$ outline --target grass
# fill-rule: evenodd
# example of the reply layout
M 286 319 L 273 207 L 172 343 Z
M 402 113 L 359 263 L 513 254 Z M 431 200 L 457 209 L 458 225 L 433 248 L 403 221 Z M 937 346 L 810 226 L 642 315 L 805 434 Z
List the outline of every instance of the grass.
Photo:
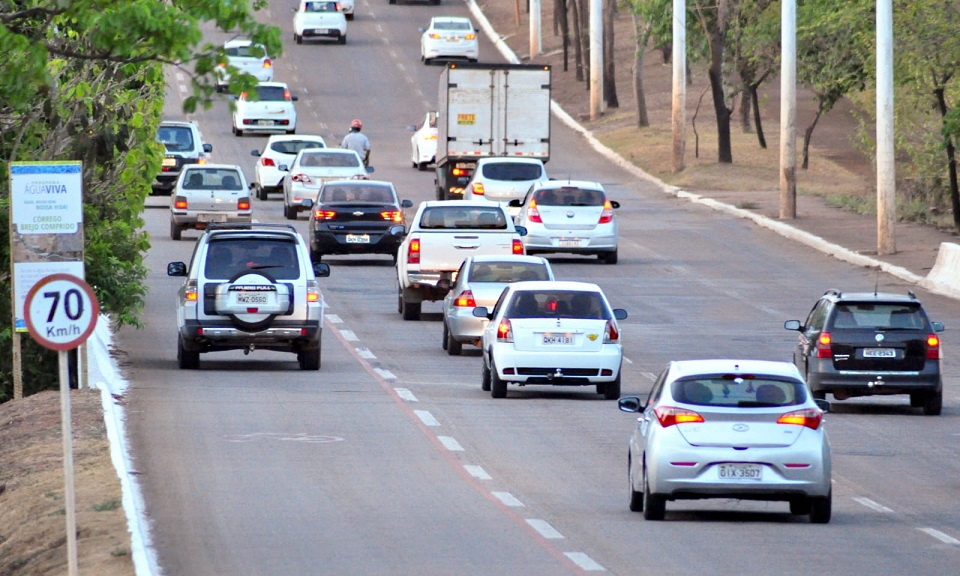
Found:
M 93 505 L 93 510 L 98 512 L 111 511 L 120 508 L 121 504 L 120 500 L 114 499 L 102 503 Z

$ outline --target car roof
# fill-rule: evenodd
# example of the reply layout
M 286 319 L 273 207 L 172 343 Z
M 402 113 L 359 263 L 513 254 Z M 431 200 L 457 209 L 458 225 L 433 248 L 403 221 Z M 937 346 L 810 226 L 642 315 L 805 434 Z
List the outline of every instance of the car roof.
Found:
M 316 141 L 326 143 L 322 136 L 309 134 L 272 134 L 268 140 L 268 145 L 278 141 Z
M 160 122 L 160 126 L 170 126 L 187 127 L 200 128 L 194 122 L 186 121 L 168 120 L 164 120 Z
M 543 166 L 543 161 L 538 158 L 512 157 L 502 157 L 499 156 L 495 157 L 484 157 L 477 161 L 477 165 L 493 163 L 518 163 L 535 164 Z
M 288 89 L 287 83 L 281 82 L 272 81 L 270 82 L 258 82 L 256 86 L 271 87 L 280 87 Z
M 298 153 L 319 154 L 343 154 L 352 155 L 357 153 L 350 149 L 338 148 L 305 148 Z
M 432 22 L 451 22 L 470 23 L 471 21 L 470 19 L 465 17 L 445 16 L 436 16 L 431 19 Z
M 253 44 L 252 40 L 246 39 L 233 39 L 225 41 L 224 45 L 225 48 L 247 46 L 249 46 Z
M 492 262 L 516 262 L 539 263 L 545 263 L 549 265 L 549 261 L 545 258 L 540 256 L 534 256 L 514 254 L 496 255 L 491 255 L 482 255 L 472 256 L 468 258 L 471 262 L 477 263 Z
M 236 170 L 242 173 L 242 169 L 238 165 L 228 164 L 215 164 L 207 163 L 205 164 L 188 164 L 184 166 L 184 171 L 191 170 L 214 169 L 231 169 Z
M 602 292 L 602 290 L 597 284 L 585 282 L 573 281 L 521 281 L 510 284 L 509 288 L 514 291 L 523 290 L 544 290 L 561 290 Z
M 442 206 L 469 208 L 502 208 L 501 204 L 488 201 L 445 200 L 431 200 L 429 201 L 424 201 L 420 204 L 425 207 L 444 207 Z
M 368 186 L 372 185 L 377 186 L 384 186 L 394 188 L 392 182 L 380 180 L 360 179 L 351 179 L 328 180 L 323 183 L 323 187 L 332 185 L 343 186 Z
M 600 190 L 604 190 L 603 186 L 598 182 L 594 181 L 574 180 L 560 180 L 552 179 L 547 181 L 542 181 L 534 184 L 535 189 L 560 189 L 566 187 L 575 187 L 596 189 Z
M 671 379 L 700 374 L 722 374 L 729 373 L 760 374 L 801 379 L 801 376 L 795 365 L 791 362 L 743 359 L 698 359 L 676 361 L 670 362 L 670 375 Z
M 828 291 L 825 296 L 834 298 L 838 301 L 862 301 L 875 302 L 920 303 L 913 293 L 903 294 L 880 292 L 852 292 L 848 293 L 836 291 Z

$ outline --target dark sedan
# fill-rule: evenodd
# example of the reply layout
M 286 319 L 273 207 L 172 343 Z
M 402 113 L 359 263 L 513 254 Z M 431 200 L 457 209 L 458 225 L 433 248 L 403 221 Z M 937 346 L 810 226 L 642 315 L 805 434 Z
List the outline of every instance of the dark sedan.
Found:
M 406 233 L 403 209 L 413 206 L 410 200 L 400 201 L 393 186 L 390 182 L 361 179 L 329 181 L 324 184 L 312 206 L 309 229 L 309 241 L 311 257 L 317 263 L 326 255 L 357 254 L 388 254 L 396 261 L 397 251 Z

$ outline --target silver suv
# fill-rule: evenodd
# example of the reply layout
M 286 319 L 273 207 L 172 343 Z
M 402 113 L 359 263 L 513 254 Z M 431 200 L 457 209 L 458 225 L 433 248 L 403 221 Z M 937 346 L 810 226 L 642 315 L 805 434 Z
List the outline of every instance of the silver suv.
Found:
M 158 129 L 157 140 L 165 146 L 166 154 L 160 171 L 152 184 L 152 194 L 170 194 L 185 165 L 206 163 L 206 155 L 212 152 L 212 145 L 204 143 L 201 132 L 196 124 L 192 122 L 176 121 L 162 121 Z
M 305 241 L 293 226 L 262 224 L 212 224 L 197 242 L 189 264 L 174 262 L 167 264 L 167 275 L 186 278 L 178 291 L 178 329 L 177 360 L 180 369 L 199 369 L 201 353 L 241 349 L 247 354 L 256 349 L 296 352 L 301 370 L 319 370 L 321 363 L 321 339 L 324 303 L 316 278 L 330 276 L 330 267 L 324 263 L 312 264 Z

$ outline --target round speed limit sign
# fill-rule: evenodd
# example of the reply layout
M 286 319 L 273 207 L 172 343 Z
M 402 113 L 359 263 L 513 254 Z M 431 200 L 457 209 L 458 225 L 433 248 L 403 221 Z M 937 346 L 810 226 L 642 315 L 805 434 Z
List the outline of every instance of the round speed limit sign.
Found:
M 99 305 L 93 290 L 84 280 L 69 274 L 59 273 L 44 277 L 28 292 L 24 306 L 24 315 L 29 333 L 38 343 L 47 348 L 63 351 L 76 348 L 88 338 L 95 327 L 99 312 Z

